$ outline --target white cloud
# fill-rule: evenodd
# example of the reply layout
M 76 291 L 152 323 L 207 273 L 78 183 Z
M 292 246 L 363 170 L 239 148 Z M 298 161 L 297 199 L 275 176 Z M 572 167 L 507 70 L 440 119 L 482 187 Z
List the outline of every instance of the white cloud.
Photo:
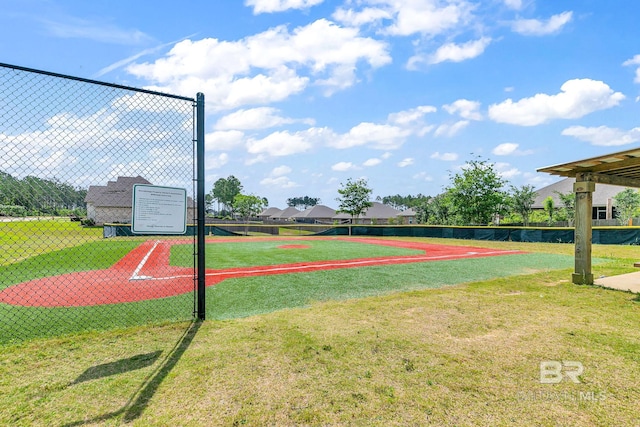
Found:
M 513 143 L 503 143 L 493 148 L 492 153 L 497 156 L 520 155 L 528 155 L 534 152 L 531 150 L 519 150 L 519 144 Z
M 273 169 L 270 174 L 271 176 L 276 177 L 286 175 L 292 172 L 291 168 L 285 165 L 283 165 Z
M 330 168 L 334 171 L 342 172 L 351 170 L 355 170 L 358 168 L 351 162 L 339 162 L 335 164 Z
M 208 109 L 216 111 L 252 104 L 264 104 L 285 99 L 304 90 L 311 84 L 323 85 L 328 92 L 353 85 L 357 79 L 356 72 L 363 63 L 373 69 L 390 64 L 389 46 L 384 42 L 360 35 L 358 29 L 341 27 L 325 19 L 320 19 L 305 26 L 296 28 L 291 31 L 284 25 L 235 41 L 227 41 L 209 38 L 196 41 L 186 40 L 176 44 L 167 55 L 151 63 L 136 63 L 127 67 L 128 72 L 153 83 L 150 88 L 191 96 L 198 92 L 205 92 Z
M 430 157 L 430 158 L 444 161 L 454 161 L 458 159 L 458 154 L 454 153 L 446 153 L 434 152 Z
M 524 98 L 515 102 L 509 99 L 499 104 L 494 104 L 489 107 L 489 117 L 496 122 L 527 126 L 532 126 L 544 123 L 554 119 L 570 119 L 579 118 L 598 110 L 607 109 L 617 105 L 625 98 L 621 92 L 614 92 L 605 82 L 586 79 L 575 79 L 565 82 L 561 87 L 561 92 L 555 95 L 537 94 L 529 98 Z
M 630 59 L 625 61 L 622 66 L 638 66 L 636 69 L 634 81 L 636 83 L 640 83 L 640 55 L 635 55 L 634 57 Z
M 415 180 L 421 180 L 429 182 L 433 181 L 433 177 L 432 177 L 428 174 L 425 172 L 419 172 L 421 173 L 414 174 L 412 178 Z
M 572 126 L 562 131 L 562 135 L 568 136 L 572 136 L 580 140 L 585 141 L 597 146 L 617 146 L 629 144 L 640 141 L 640 126 L 627 131 L 615 128 L 610 128 L 606 126 L 592 127 L 576 126 Z
M 452 124 L 442 124 L 435 130 L 434 134 L 435 136 L 452 137 L 468 126 L 470 122 L 467 120 L 462 120 Z
M 309 138 L 313 136 L 314 127 L 308 131 L 291 133 L 288 131 L 283 131 L 275 132 L 261 139 L 256 139 L 252 138 L 247 141 L 247 151 L 252 154 L 267 154 L 271 156 L 286 156 L 305 152 L 312 148 L 312 144 Z
M 236 130 L 232 130 L 228 131 L 217 131 L 209 133 L 205 135 L 205 151 L 226 151 L 235 149 L 243 146 L 244 140 L 244 133 Z
M 450 114 L 459 114 L 462 118 L 470 120 L 482 120 L 482 115 L 479 111 L 480 106 L 480 102 L 467 100 L 468 99 L 460 99 L 450 104 L 444 105 L 443 108 Z
M 113 25 L 72 17 L 65 17 L 60 21 L 44 19 L 41 21 L 47 29 L 53 36 L 63 38 L 72 38 L 87 39 L 104 43 L 127 45 L 137 45 L 150 42 L 153 38 L 139 30 L 133 29 L 123 29 Z
M 363 166 L 368 167 L 376 166 L 382 162 L 382 160 L 378 158 L 370 158 L 363 163 Z
M 299 185 L 285 176 L 281 176 L 277 177 L 267 177 L 261 180 L 260 184 L 267 187 L 286 188 L 291 188 L 298 187 Z
M 316 122 L 312 119 L 295 119 L 279 116 L 280 110 L 270 107 L 259 107 L 250 109 L 241 109 L 220 118 L 214 126 L 215 129 L 222 130 L 236 129 L 237 130 L 249 130 L 264 129 L 289 124 L 298 123 L 296 122 L 312 125 Z
M 447 32 L 466 24 L 471 18 L 474 5 L 467 1 L 444 2 L 429 0 L 413 0 L 409 1 L 391 0 L 375 0 L 360 2 L 347 2 L 348 8 L 338 8 L 332 17 L 336 20 L 350 26 L 360 26 L 368 24 L 374 24 L 380 28 L 381 33 L 394 36 L 410 36 L 416 34 L 432 37 Z
M 517 20 L 512 23 L 512 30 L 517 33 L 530 36 L 540 36 L 555 33 L 561 30 L 563 26 L 564 26 L 572 20 L 572 11 L 566 11 L 560 14 L 554 15 L 546 21 L 543 21 L 535 19 L 521 19 Z
M 388 118 L 388 122 L 396 125 L 403 126 L 407 126 L 415 123 L 420 121 L 426 114 L 436 112 L 438 108 L 431 106 L 419 106 L 412 109 L 389 114 Z
M 403 168 L 410 165 L 414 164 L 414 159 L 412 158 L 406 158 L 401 161 L 397 163 L 397 166 Z
M 253 7 L 253 13 L 255 14 L 281 12 L 293 9 L 307 9 L 323 2 L 325 0 L 245 0 L 245 5 Z
M 410 58 L 407 65 L 409 69 L 414 69 L 416 65 L 422 62 L 426 62 L 429 64 L 436 64 L 447 61 L 456 62 L 460 62 L 477 57 L 483 53 L 492 40 L 488 37 L 483 37 L 479 39 L 460 44 L 452 43 L 447 43 L 439 47 L 435 53 L 426 57 L 418 55 Z
M 407 36 L 418 33 L 431 36 L 441 34 L 449 30 L 460 26 L 469 20 L 472 11 L 475 6 L 466 1 L 449 2 L 445 3 L 428 0 L 402 1 L 393 0 L 375 2 L 381 4 L 392 11 L 394 15 L 394 21 L 390 26 L 385 29 L 385 33 L 397 36 Z
M 217 156 L 209 154 L 206 158 L 205 169 L 208 170 L 221 168 L 223 166 L 228 163 L 229 157 L 227 153 L 221 153 Z
M 366 7 L 359 11 L 352 9 L 338 8 L 332 15 L 333 19 L 346 25 L 358 27 L 367 24 L 383 20 L 391 20 L 393 17 L 392 11 L 374 7 Z
M 522 172 L 508 163 L 504 162 L 498 162 L 494 164 L 496 172 L 503 178 L 508 180 L 513 178 L 516 176 L 521 175 Z
M 514 10 L 518 10 L 522 9 L 523 5 L 522 0 L 504 0 L 504 4 L 509 8 Z
M 358 146 L 369 145 L 373 148 L 383 150 L 396 149 L 400 147 L 412 131 L 398 127 L 386 124 L 379 124 L 364 122 L 355 126 L 347 133 L 334 140 L 329 141 L 328 145 L 335 148 L 344 149 Z

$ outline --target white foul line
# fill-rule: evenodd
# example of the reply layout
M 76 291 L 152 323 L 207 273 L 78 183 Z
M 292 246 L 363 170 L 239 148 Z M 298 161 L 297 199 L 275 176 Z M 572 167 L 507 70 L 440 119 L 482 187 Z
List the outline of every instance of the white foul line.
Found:
M 134 271 L 132 275 L 129 280 L 131 281 L 134 280 L 138 280 L 153 279 L 153 277 L 151 276 L 139 276 L 138 274 L 142 269 L 148 260 L 151 254 L 156 248 L 160 241 L 156 241 L 153 246 L 147 253 L 143 258 Z
M 237 276 L 249 274 L 285 272 L 293 272 L 297 270 L 311 270 L 326 269 L 332 267 L 339 267 L 348 268 L 353 266 L 372 265 L 383 265 L 389 262 L 402 262 L 406 263 L 421 262 L 440 259 L 451 259 L 462 258 L 477 255 L 486 255 L 516 253 L 521 252 L 516 250 L 501 250 L 497 251 L 477 252 L 470 251 L 465 253 L 444 255 L 428 256 L 430 255 L 384 258 L 365 259 L 342 262 L 327 262 L 315 264 L 291 265 L 279 266 L 242 270 L 225 270 L 205 273 L 205 276 L 215 277 L 222 276 L 229 276 L 229 278 L 233 278 Z M 179 278 L 193 277 L 189 275 L 180 275 L 163 277 L 141 276 L 137 276 L 137 274 L 144 264 L 151 253 L 159 242 L 158 241 L 143 259 L 130 280 L 167 280 Z

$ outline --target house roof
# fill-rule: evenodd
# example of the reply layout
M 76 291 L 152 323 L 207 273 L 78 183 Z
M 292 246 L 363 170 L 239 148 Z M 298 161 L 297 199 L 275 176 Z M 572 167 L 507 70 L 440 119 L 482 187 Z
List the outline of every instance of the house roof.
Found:
M 573 193 L 573 185 L 575 182 L 575 178 L 566 178 L 536 191 L 537 195 L 532 206 L 535 209 L 542 209 L 544 200 L 548 197 L 552 197 L 556 206 L 562 203 L 556 191 L 562 194 Z M 627 187 L 604 184 L 597 184 L 593 196 L 593 207 L 608 206 L 608 200 L 612 198 Z
M 408 217 L 412 217 L 417 215 L 417 213 L 413 208 L 409 208 L 399 213 L 398 216 Z
M 120 176 L 116 181 L 108 181 L 106 186 L 89 186 L 85 200 L 86 203 L 90 203 L 97 207 L 132 207 L 133 184 L 143 184 L 152 185 L 149 181 L 139 176 L 135 177 L 124 177 Z
M 291 218 L 309 218 L 316 219 L 320 218 L 325 219 L 329 219 L 334 217 L 337 212 L 333 209 L 324 205 L 317 205 L 304 210 L 291 216 Z
M 358 218 L 373 219 L 384 219 L 393 218 L 397 217 L 400 213 L 400 211 L 390 206 L 383 204 L 379 202 L 372 202 L 372 206 L 366 210 L 366 212 Z M 344 213 L 340 213 L 332 217 L 334 219 L 350 219 L 351 215 Z
M 293 207 L 287 207 L 287 208 L 276 214 L 270 217 L 272 219 L 288 219 L 294 215 L 300 212 L 299 210 Z
M 259 214 L 258 217 L 271 217 L 275 215 L 280 214 L 283 210 L 276 207 L 269 207 Z

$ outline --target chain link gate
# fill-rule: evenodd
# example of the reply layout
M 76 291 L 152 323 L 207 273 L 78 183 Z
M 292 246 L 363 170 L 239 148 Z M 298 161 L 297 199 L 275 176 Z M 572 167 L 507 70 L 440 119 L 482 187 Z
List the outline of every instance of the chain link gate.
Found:
M 204 204 L 195 202 L 204 190 L 204 96 L 198 93 L 198 100 L 56 74 L 0 63 L 0 344 L 34 338 L 55 336 L 89 330 L 115 328 L 150 323 L 204 318 L 204 234 L 198 224 L 204 223 Z M 135 187 L 183 190 L 187 214 L 186 232 L 179 234 L 152 233 L 112 235 L 110 224 L 128 224 L 132 223 L 133 193 Z M 145 209 L 151 223 L 166 214 L 162 192 L 157 200 L 148 201 Z M 203 265 L 196 268 L 198 259 Z

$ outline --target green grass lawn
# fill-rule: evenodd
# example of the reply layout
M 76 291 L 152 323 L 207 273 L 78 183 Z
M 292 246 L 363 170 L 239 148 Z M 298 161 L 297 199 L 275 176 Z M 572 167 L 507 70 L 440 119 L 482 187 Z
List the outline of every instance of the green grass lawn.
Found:
M 63 425 L 120 425 L 125 422 L 135 426 L 195 425 L 387 425 L 533 426 L 637 426 L 640 391 L 640 301 L 629 293 L 570 284 L 571 267 L 562 266 L 572 246 L 552 244 L 516 244 L 532 256 L 553 255 L 551 269 L 520 270 L 518 275 L 488 278 L 492 268 L 469 264 L 454 271 L 467 283 L 444 287 L 416 289 L 404 288 L 363 298 L 355 292 L 350 299 L 313 298 L 300 306 L 247 317 L 205 321 L 201 324 L 175 323 L 85 333 L 0 347 L 0 424 L 16 426 Z M 363 286 L 375 276 L 384 282 L 456 282 L 444 271 L 413 270 L 410 274 L 370 267 L 354 270 L 348 281 Z M 594 253 L 601 261 L 593 268 L 598 276 L 630 271 L 638 248 L 595 245 Z M 542 361 L 578 361 L 585 367 L 578 384 L 565 380 L 557 384 L 541 384 L 539 366 Z M 445 243 L 514 248 L 511 242 L 462 242 L 449 240 Z M 211 288 L 208 303 L 225 299 Z M 514 263 L 510 256 L 492 258 Z M 423 263 L 434 269 L 440 263 Z M 263 286 L 281 286 L 277 281 Z
M 0 266 L 10 264 L 22 259 L 26 259 L 35 253 L 44 253 L 78 245 L 87 242 L 102 239 L 102 228 L 94 227 L 82 227 L 79 222 L 72 222 L 67 218 L 59 218 L 57 219 L 46 219 L 30 221 L 0 222 Z
M 189 317 L 193 302 L 191 294 L 158 300 L 87 308 L 27 309 L 0 305 L 0 426 L 159 425 L 456 425 L 637 426 L 640 392 L 640 298 L 628 293 L 571 284 L 573 245 L 407 238 L 424 242 L 523 250 L 529 253 L 493 257 L 288 274 L 227 280 L 207 289 L 207 322 L 194 324 L 178 321 Z M 123 256 L 141 240 L 122 239 L 93 241 L 89 240 L 0 267 L 2 284 L 69 270 L 106 268 Z M 286 262 L 312 250 L 270 251 L 268 245 L 309 244 L 309 240 L 263 241 L 253 248 L 229 246 L 224 256 L 211 250 L 209 262 L 240 267 L 251 262 L 269 265 L 269 252 L 287 253 Z M 594 245 L 594 274 L 608 276 L 632 271 L 638 247 Z M 557 384 L 541 384 L 539 365 L 545 361 L 577 361 L 585 367 L 578 384 L 566 379 Z M 390 249 L 343 241 L 344 252 Z M 19 343 L 10 340 L 18 324 L 27 326 Z M 317 248 L 329 256 L 339 256 L 341 248 Z
M 291 308 L 308 306 L 317 301 L 356 298 L 409 290 L 439 287 L 499 276 L 524 274 L 534 271 L 571 267 L 571 257 L 563 254 L 532 253 L 495 257 L 344 269 L 232 279 L 228 279 L 207 288 L 207 317 L 213 319 L 231 319 Z M 193 293 L 154 300 L 89 307 L 46 308 L 36 307 L 21 307 L 0 303 L 0 344 L 41 337 L 49 337 L 84 331 L 138 325 L 147 323 L 190 319 L 193 311 Z M 207 245 L 207 266 L 214 266 L 218 269 L 312 261 L 420 254 L 422 251 L 343 240 L 268 240 L 263 241 L 221 242 Z M 72 272 L 104 269 L 108 268 L 142 242 L 138 239 L 110 239 L 92 242 L 39 255 L 0 268 L 0 289 L 32 279 Z M 188 266 L 193 262 L 193 245 L 177 245 L 172 248 L 172 264 Z M 300 244 L 309 245 L 307 249 L 278 249 L 279 245 Z

